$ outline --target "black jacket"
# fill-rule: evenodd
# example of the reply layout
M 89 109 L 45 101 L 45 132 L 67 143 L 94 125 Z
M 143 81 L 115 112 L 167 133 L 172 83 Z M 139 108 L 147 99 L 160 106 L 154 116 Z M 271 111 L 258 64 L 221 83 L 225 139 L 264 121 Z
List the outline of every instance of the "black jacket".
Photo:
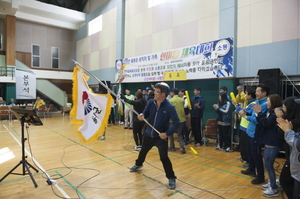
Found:
M 134 106 L 134 110 L 140 114 L 141 113 L 142 113 L 147 103 L 148 102 L 144 99 L 134 100 L 129 100 L 123 95 L 121 95 L 121 100 L 122 98 L 125 102 L 130 104 Z M 138 120 L 137 116 L 134 112 L 133 115 L 133 122 L 144 122 L 142 121 Z
M 273 146 L 277 147 L 281 147 L 283 144 L 283 138 L 282 140 L 279 136 L 279 131 L 276 120 L 277 117 L 276 116 L 274 110 L 273 110 L 269 113 L 268 117 L 267 115 L 263 113 L 259 113 L 257 117 L 257 120 L 259 124 L 262 127 L 258 135 L 259 136 L 258 143 L 261 144 Z

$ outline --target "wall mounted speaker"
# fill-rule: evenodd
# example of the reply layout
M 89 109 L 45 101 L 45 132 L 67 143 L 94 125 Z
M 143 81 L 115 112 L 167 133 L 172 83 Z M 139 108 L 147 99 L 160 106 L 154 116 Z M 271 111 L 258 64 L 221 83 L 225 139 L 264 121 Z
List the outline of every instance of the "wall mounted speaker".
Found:
M 281 94 L 280 91 L 281 86 L 280 85 L 281 81 L 280 80 L 281 70 L 278 68 L 274 68 L 276 69 L 261 69 L 258 71 L 259 79 L 259 84 L 264 84 L 270 87 L 270 93 L 268 94 Z

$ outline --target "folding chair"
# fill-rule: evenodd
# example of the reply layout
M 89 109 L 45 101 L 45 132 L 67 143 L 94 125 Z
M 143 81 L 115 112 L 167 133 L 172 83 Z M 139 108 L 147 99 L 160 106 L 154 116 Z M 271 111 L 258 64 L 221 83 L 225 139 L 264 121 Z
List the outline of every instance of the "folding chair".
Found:
M 10 111 L 10 116 L 11 120 L 20 119 L 18 118 L 13 114 L 11 110 Z M 19 108 L 19 106 L 15 105 L 14 105 L 9 108 Z
M 207 138 L 217 140 L 215 141 L 219 142 L 218 131 L 218 124 L 216 119 L 208 119 L 205 126 L 203 133 L 203 138 L 204 146 L 206 146 L 206 142 L 210 142 L 207 139 Z
M 52 117 L 53 108 L 53 104 L 50 104 L 48 108 L 46 114 L 47 112 L 47 117 Z
M 11 119 L 10 116 L 10 110 L 8 106 L 0 106 L 0 120 L 10 120 Z
M 37 113 L 38 116 L 42 115 L 43 117 L 44 119 L 47 111 L 46 108 L 46 105 L 41 105 L 38 110 Z

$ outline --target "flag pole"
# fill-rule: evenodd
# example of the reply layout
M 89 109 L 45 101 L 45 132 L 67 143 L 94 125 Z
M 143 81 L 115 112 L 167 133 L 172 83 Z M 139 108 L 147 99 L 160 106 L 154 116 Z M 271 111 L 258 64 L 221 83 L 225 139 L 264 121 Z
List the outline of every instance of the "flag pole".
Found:
M 93 78 L 105 88 L 112 94 L 117 98 L 119 98 L 109 87 L 102 82 L 95 76 L 92 74 L 87 70 L 78 62 L 72 59 L 73 62 L 81 68 Z M 147 125 L 148 125 L 156 132 L 160 135 L 161 133 L 156 129 L 144 118 L 143 120 L 144 120 Z M 132 108 L 130 107 L 130 108 L 138 117 L 139 113 Z M 125 104 L 130 105 L 122 99 L 120 97 L 121 102 Z

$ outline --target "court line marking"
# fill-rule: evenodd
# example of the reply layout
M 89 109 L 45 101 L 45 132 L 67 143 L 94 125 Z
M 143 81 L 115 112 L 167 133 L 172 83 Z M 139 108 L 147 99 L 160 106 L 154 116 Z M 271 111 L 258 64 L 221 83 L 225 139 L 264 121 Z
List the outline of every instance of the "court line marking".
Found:
M 25 149 L 26 154 L 30 157 L 39 168 L 41 170 L 46 174 L 49 180 L 53 180 L 40 164 L 34 159 L 36 158 L 32 157 L 32 155 Z M 62 194 L 63 194 L 65 198 L 70 198 L 66 192 L 60 187 L 59 188 L 58 184 L 54 184 L 54 185 L 61 193 Z M 3 125 L 4 127 L 15 140 L 20 146 L 21 148 L 22 146 L 22 145 L 19 141 L 10 131 L 6 126 L 7 125 Z

